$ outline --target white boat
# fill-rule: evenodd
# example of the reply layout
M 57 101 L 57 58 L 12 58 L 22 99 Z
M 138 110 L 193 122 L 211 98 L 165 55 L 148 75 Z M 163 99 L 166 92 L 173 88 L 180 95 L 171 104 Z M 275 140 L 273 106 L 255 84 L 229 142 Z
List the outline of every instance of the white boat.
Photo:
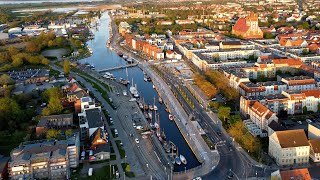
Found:
M 174 116 L 170 114 L 169 115 L 169 120 L 172 121 L 174 120 Z
M 132 80 L 132 85 L 129 90 L 130 90 L 130 92 L 135 98 L 139 97 L 139 94 L 137 90 L 136 86 L 134 86 L 133 79 Z
M 151 120 L 152 118 L 152 113 L 150 112 L 149 111 L 148 115 Z
M 88 49 L 91 55 L 93 52 L 93 50 L 89 47 Z
M 127 61 L 129 63 L 133 63 L 133 59 L 132 58 L 128 58 Z
M 155 89 L 155 86 L 153 84 L 153 89 Z
M 148 77 L 144 76 L 144 81 L 147 82 L 147 78 Z
M 127 55 L 123 55 L 123 59 L 127 60 L 128 58 L 128 56 Z
M 181 162 L 186 165 L 187 163 L 187 161 L 185 157 L 184 157 L 181 153 L 179 157 L 181 161 Z
M 123 90 L 123 95 L 126 96 L 127 96 L 127 91 L 125 90 Z
M 153 107 L 154 111 L 157 111 L 158 109 L 156 105 L 155 104 L 155 96 L 154 99 L 154 103 Z
M 134 102 L 138 99 L 135 98 L 133 98 L 128 101 L 130 102 Z
M 175 159 L 175 162 L 177 165 L 181 165 L 181 161 L 179 156 L 178 155 Z
M 154 125 L 155 128 L 159 128 L 159 126 L 157 122 L 155 122 Z

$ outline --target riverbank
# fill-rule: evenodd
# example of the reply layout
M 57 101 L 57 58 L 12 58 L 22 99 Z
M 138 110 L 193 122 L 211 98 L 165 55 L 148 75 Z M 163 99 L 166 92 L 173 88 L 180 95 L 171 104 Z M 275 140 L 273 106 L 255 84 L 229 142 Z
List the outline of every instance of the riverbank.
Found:
M 122 52 L 126 52 L 140 62 L 139 67 L 145 71 L 152 79 L 157 89 L 161 89 L 163 90 L 158 92 L 165 102 L 168 102 L 168 108 L 172 109 L 172 113 L 176 116 L 176 124 L 180 130 L 180 132 L 184 137 L 189 146 L 196 155 L 196 156 L 202 164 L 202 165 L 187 171 L 183 171 L 179 173 L 175 173 L 175 177 L 179 178 L 185 178 L 189 179 L 197 176 L 201 176 L 208 173 L 214 169 L 218 165 L 219 161 L 219 155 L 217 151 L 211 151 L 202 138 L 196 129 L 191 123 L 187 123 L 188 116 L 172 93 L 172 92 L 166 83 L 155 74 L 153 70 L 150 69 L 149 64 L 145 61 L 146 59 L 136 56 L 136 54 L 131 53 L 123 47 L 119 45 L 121 38 L 116 31 L 116 27 L 114 23 L 111 24 L 113 25 L 112 30 L 114 31 L 112 40 L 111 45 L 113 49 L 117 50 L 121 50 Z

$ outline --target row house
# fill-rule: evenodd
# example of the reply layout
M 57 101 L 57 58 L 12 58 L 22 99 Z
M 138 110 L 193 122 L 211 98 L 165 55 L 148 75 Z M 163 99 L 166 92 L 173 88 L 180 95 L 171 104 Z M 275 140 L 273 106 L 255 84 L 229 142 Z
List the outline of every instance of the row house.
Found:
M 288 90 L 310 90 L 317 89 L 317 82 L 312 78 L 307 76 L 303 76 L 285 77 L 281 77 L 279 75 L 277 79 L 282 81 L 283 82 L 288 86 Z
M 281 94 L 283 90 L 284 91 L 287 90 L 287 86 L 285 83 L 277 81 L 269 81 L 267 82 L 256 83 L 248 82 L 244 82 L 240 83 L 239 87 L 239 91 L 242 96 L 257 96 L 273 94 Z
M 248 115 L 250 119 L 259 129 L 267 131 L 269 123 L 273 121 L 278 122 L 278 118 L 275 113 L 271 111 L 266 107 L 262 104 L 260 102 L 256 101 L 253 105 L 248 108 Z
M 268 153 L 271 157 L 275 159 L 277 165 L 282 166 L 289 165 L 287 166 L 295 165 L 300 164 L 298 165 L 308 164 L 309 161 L 310 147 L 308 140 L 305 133 L 303 129 L 297 129 L 299 130 L 294 130 L 278 131 L 274 132 L 270 137 L 269 135 L 269 144 Z
M 317 163 L 320 162 L 320 139 L 312 139 L 314 140 L 309 140 L 310 148 L 310 158 L 313 162 Z
M 159 60 L 164 59 L 164 53 L 162 49 L 157 46 L 146 43 L 143 47 L 143 52 L 149 56 Z

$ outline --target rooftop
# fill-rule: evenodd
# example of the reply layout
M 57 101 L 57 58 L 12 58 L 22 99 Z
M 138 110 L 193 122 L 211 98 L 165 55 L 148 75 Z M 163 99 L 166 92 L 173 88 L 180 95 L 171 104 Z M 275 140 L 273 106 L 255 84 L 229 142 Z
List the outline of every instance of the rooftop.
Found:
M 92 108 L 94 109 L 89 109 L 85 110 L 86 115 L 89 127 L 89 128 L 102 127 L 103 125 L 101 113 L 101 110 L 98 108 Z
M 279 142 L 280 146 L 283 148 L 297 147 L 304 146 L 309 146 L 309 143 L 305 133 L 303 129 L 299 129 L 297 130 L 293 130 L 279 131 L 275 132 Z
M 320 139 L 314 139 L 309 141 L 310 145 L 313 150 L 314 153 L 320 153 Z
M 311 177 L 309 172 L 307 168 L 302 168 L 304 169 L 298 169 L 290 170 L 280 171 L 280 175 L 282 179 L 283 180 L 311 180 Z

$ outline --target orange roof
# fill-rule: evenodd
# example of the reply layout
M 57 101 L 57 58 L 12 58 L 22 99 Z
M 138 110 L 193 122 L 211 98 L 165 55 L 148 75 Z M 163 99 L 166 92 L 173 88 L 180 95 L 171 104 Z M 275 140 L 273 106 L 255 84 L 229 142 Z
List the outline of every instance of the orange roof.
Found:
M 305 90 L 301 91 L 306 95 L 304 96 L 310 97 L 308 96 L 312 96 L 316 98 L 320 98 L 320 89 L 315 89 L 317 90 Z
M 251 111 L 252 111 L 260 117 L 261 117 L 266 114 L 269 110 L 268 108 L 267 108 L 262 104 L 258 101 L 257 101 L 250 107 Z
M 306 47 L 311 51 L 315 51 L 319 49 L 320 48 L 320 44 L 312 44 Z
M 303 80 L 290 80 L 288 83 L 289 86 L 301 85 L 312 84 L 316 84 L 316 81 L 313 79 L 305 79 Z
M 246 19 L 244 18 L 239 18 L 235 25 L 233 26 L 233 30 L 237 31 L 246 32 L 247 32 L 247 31 L 249 28 L 250 27 L 246 25 Z
M 305 133 L 303 129 L 297 129 L 295 130 L 277 131 L 275 132 L 279 143 L 282 148 L 298 147 L 305 146 L 309 146 L 309 143 Z
M 280 171 L 280 175 L 282 180 L 311 180 L 311 177 L 309 172 L 307 168 L 302 168 L 304 169 L 296 169 L 292 170 Z
M 279 65 L 292 66 L 301 66 L 303 64 L 300 59 L 274 59 L 272 60 L 275 65 Z

